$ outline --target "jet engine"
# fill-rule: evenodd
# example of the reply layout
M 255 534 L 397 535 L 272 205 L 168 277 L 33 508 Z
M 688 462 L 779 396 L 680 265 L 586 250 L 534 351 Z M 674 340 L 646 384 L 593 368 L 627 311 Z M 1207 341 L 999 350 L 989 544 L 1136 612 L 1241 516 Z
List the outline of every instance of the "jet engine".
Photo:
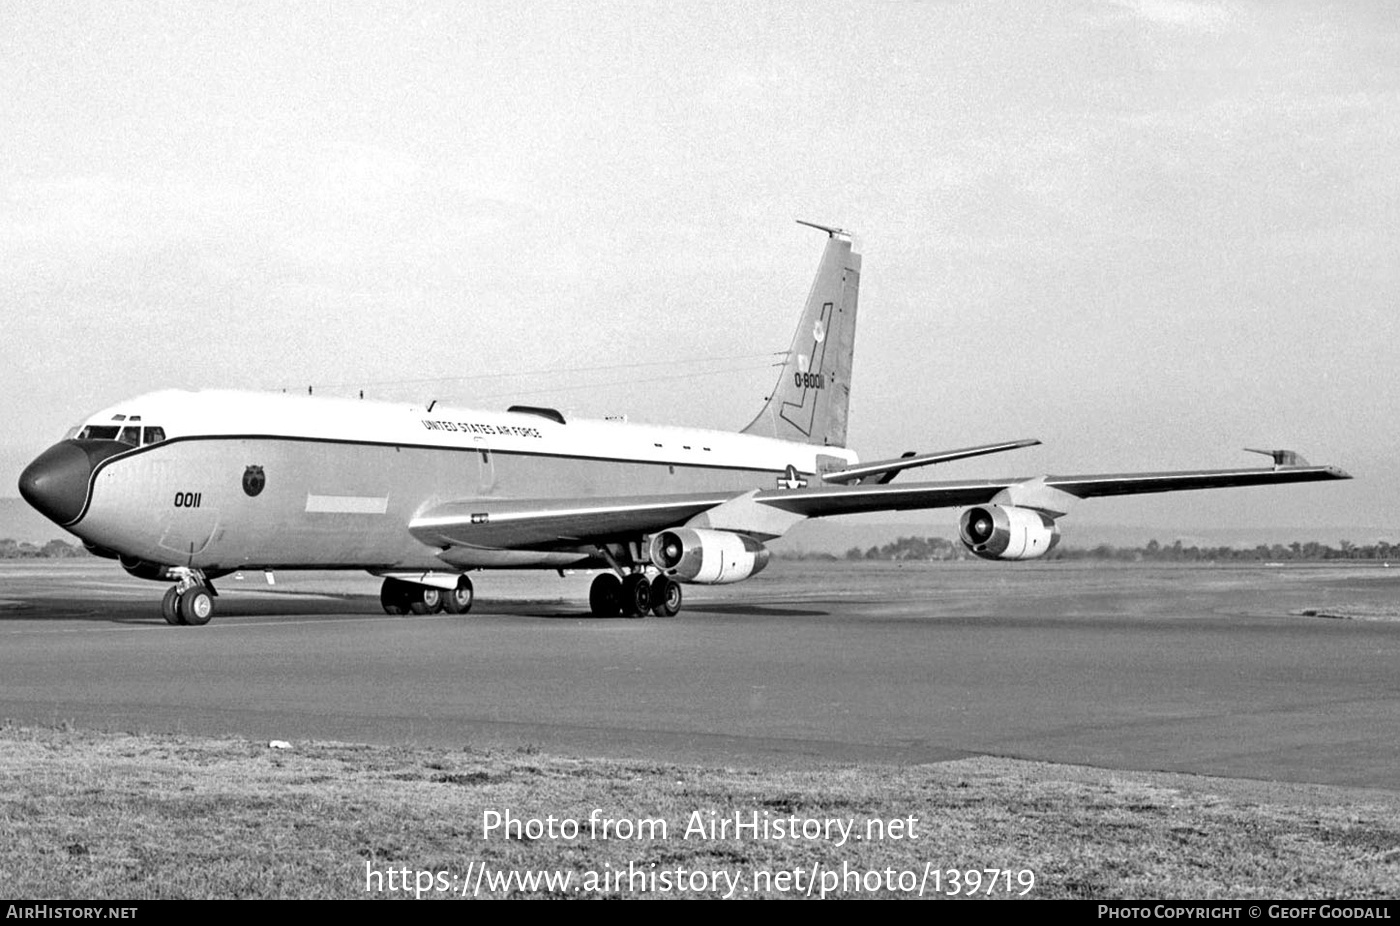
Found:
M 771 553 L 763 544 L 745 535 L 708 529 L 682 528 L 660 532 L 650 539 L 649 553 L 652 564 L 677 581 L 698 584 L 726 584 L 740 581 L 758 573 L 767 566 Z
M 1055 547 L 1060 537 L 1058 527 L 1052 519 L 1038 510 L 993 504 L 969 508 L 962 514 L 959 524 L 960 537 L 965 546 L 978 557 L 991 560 L 1021 560 L 1041 557 Z

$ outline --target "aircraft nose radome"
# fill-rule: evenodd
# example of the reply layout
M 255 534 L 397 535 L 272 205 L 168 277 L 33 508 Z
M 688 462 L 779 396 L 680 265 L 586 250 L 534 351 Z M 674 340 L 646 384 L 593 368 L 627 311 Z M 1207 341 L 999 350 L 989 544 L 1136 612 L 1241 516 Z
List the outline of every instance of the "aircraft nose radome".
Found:
M 29 464 L 20 476 L 19 490 L 23 498 L 33 507 L 58 524 L 65 525 L 77 519 L 82 512 L 93 465 L 87 452 L 74 442 L 64 441 L 51 447 Z

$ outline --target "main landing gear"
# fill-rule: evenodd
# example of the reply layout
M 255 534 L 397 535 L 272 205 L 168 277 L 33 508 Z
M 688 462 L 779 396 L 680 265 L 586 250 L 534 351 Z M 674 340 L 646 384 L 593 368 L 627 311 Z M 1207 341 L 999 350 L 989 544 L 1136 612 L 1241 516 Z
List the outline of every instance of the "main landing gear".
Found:
M 624 616 L 636 618 L 651 614 L 668 617 L 674 616 L 681 610 L 683 594 L 681 585 L 669 576 L 659 575 L 651 579 L 643 571 L 632 571 L 620 578 L 616 572 L 601 573 L 593 580 L 589 597 L 591 612 L 597 616 Z M 385 578 L 381 587 L 380 600 L 384 611 L 391 615 L 446 613 L 465 614 L 470 611 L 474 598 L 473 584 L 466 575 L 458 576 L 456 586 L 450 590 L 392 577 Z
M 650 613 L 667 617 L 675 616 L 681 609 L 683 595 L 680 583 L 663 574 L 650 581 L 643 572 L 631 573 L 620 579 L 615 573 L 607 572 L 598 575 L 592 583 L 589 596 L 591 612 L 596 616 L 612 616 L 643 617 Z
M 168 589 L 163 598 L 161 606 L 162 615 L 168 624 L 200 626 L 207 624 L 213 616 L 215 591 L 202 570 L 172 567 L 170 572 L 178 577 L 177 584 Z
M 455 588 L 448 590 L 392 578 L 386 578 L 381 588 L 381 605 L 387 614 L 400 615 L 411 613 L 423 615 L 444 611 L 451 614 L 464 614 L 470 611 L 474 598 L 474 588 L 469 578 L 464 575 L 459 577 Z

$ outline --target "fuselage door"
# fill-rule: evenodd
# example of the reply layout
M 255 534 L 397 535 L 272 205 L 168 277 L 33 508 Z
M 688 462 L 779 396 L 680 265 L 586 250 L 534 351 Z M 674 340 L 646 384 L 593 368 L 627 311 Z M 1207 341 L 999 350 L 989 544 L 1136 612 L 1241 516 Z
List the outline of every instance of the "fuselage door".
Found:
M 489 495 L 494 491 L 496 480 L 494 455 L 482 436 L 478 435 L 473 438 L 473 444 L 478 462 L 477 495 Z
M 164 532 L 159 542 L 161 547 L 185 557 L 192 557 L 203 552 L 212 538 L 218 526 L 218 512 L 205 501 L 202 492 L 178 493 L 176 498 L 179 503 L 165 518 Z

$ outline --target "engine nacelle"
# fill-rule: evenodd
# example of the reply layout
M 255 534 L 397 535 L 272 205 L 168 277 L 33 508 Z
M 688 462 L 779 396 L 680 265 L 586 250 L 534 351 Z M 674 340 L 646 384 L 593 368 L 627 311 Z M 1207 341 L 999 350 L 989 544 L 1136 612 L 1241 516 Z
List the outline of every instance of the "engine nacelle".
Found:
M 959 524 L 960 537 L 965 546 L 978 557 L 991 560 L 1023 560 L 1041 557 L 1055 547 L 1060 537 L 1058 527 L 1051 518 L 1039 511 L 1033 509 L 996 505 L 971 507 L 962 514 Z
M 707 529 L 681 528 L 662 532 L 651 537 L 649 549 L 650 561 L 664 573 L 680 582 L 699 584 L 726 584 L 740 581 L 758 573 L 767 566 L 771 553 L 763 544 L 745 535 Z

